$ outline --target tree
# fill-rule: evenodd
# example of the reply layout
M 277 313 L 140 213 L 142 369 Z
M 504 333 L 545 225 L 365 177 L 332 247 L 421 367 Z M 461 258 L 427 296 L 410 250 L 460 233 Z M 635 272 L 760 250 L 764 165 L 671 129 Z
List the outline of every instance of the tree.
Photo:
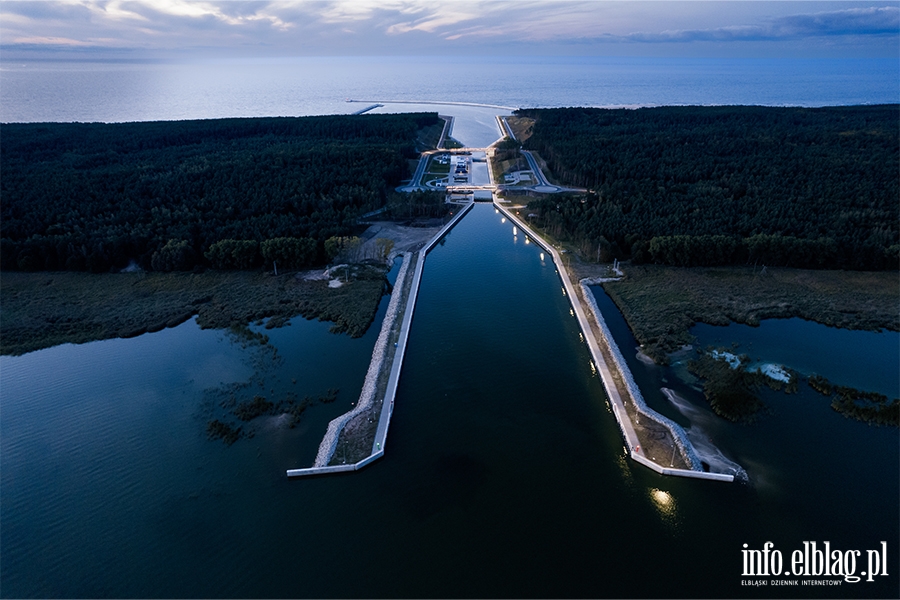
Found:
M 159 271 L 173 271 L 178 270 L 183 271 L 192 269 L 195 264 L 195 253 L 186 240 L 169 239 L 167 243 L 153 254 L 151 261 L 152 269 Z
M 261 254 L 267 266 L 274 262 L 285 268 L 292 269 L 302 268 L 315 263 L 317 245 L 314 239 L 308 238 L 280 237 L 263 241 L 260 245 Z
M 258 263 L 259 251 L 259 243 L 252 240 L 243 240 L 225 239 L 211 245 L 204 256 L 211 262 L 213 267 L 217 269 L 250 269 Z
M 326 240 L 324 245 L 326 255 L 330 261 L 334 261 L 339 258 L 351 262 L 357 262 L 358 258 L 358 252 L 362 242 L 358 236 L 333 236 Z
M 394 241 L 388 238 L 377 238 L 375 241 L 377 255 L 376 258 L 380 260 L 387 260 L 394 247 Z

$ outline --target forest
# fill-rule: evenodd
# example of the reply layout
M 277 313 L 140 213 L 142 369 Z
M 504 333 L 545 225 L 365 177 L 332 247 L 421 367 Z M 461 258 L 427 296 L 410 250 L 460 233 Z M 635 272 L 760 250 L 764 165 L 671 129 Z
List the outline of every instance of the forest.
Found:
M 587 192 L 545 197 L 529 204 L 538 224 L 556 238 L 568 240 L 585 256 L 595 260 L 630 259 L 634 262 L 678 266 L 708 266 L 743 264 L 805 268 L 867 270 L 897 269 L 900 256 L 900 132 L 900 105 L 813 108 L 743 107 L 670 107 L 630 109 L 561 108 L 519 110 L 517 116 L 535 119 L 533 132 L 523 147 L 539 152 L 560 184 L 585 188 Z
M 103 272 L 116 271 L 134 265 L 146 270 L 189 270 L 207 267 L 250 268 L 275 259 L 286 267 L 298 268 L 326 260 L 325 243 L 329 238 L 357 234 L 360 215 L 393 204 L 412 215 L 414 202 L 434 203 L 428 198 L 401 199 L 394 188 L 410 175 L 409 159 L 418 158 L 417 131 L 439 122 L 436 112 L 411 114 L 234 119 L 128 123 L 45 123 L 0 125 L 0 267 L 4 270 L 62 270 Z

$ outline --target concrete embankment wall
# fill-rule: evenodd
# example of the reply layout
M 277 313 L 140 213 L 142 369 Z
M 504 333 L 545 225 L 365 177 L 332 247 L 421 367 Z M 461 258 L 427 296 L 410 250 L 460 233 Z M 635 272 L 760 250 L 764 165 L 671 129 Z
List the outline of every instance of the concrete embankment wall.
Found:
M 638 412 L 669 430 L 675 443 L 692 469 L 678 469 L 662 466 L 646 457 L 640 447 L 639 441 L 613 377 L 610 368 L 600 349 L 599 345 L 558 252 L 532 231 L 524 222 L 505 207 L 495 204 L 509 219 L 515 223 L 536 243 L 553 257 L 557 270 L 599 373 L 621 432 L 633 459 L 661 474 L 724 481 L 733 481 L 733 475 L 702 472 L 700 459 L 681 426 L 647 407 L 629 369 L 604 321 L 591 292 L 582 284 L 582 291 L 598 325 L 602 337 L 602 341 L 609 350 L 613 361 L 613 367 L 617 369 Z
M 445 120 L 445 126 L 443 130 L 440 138 L 437 145 L 438 149 L 445 149 L 445 144 L 448 139 L 452 138 L 452 134 L 453 126 L 455 122 L 455 116 L 448 116 L 444 117 L 442 116 Z
M 374 346 L 372 357 L 356 407 L 350 411 L 332 420 L 321 443 L 313 467 L 323 467 L 327 466 L 336 448 L 340 434 L 347 423 L 356 416 L 370 409 L 374 402 L 377 389 L 377 381 L 385 359 L 390 332 L 396 320 L 400 307 L 400 292 L 392 296 L 382 322 L 382 326 Z M 408 273 L 411 254 L 406 253 L 395 284 L 395 289 L 402 290 Z
M 452 219 L 419 251 L 414 274 L 408 297 L 391 370 L 376 434 L 372 449 L 373 455 L 384 450 L 389 425 L 406 348 L 419 289 L 425 265 L 426 256 L 438 243 L 472 208 L 474 204 L 470 203 L 462 207 Z M 367 461 L 375 460 L 370 457 Z
M 402 323 L 379 419 L 371 455 L 352 465 L 326 466 L 334 452 L 341 430 L 356 415 L 371 407 L 374 401 L 378 374 L 383 367 L 390 331 L 394 324 L 400 305 L 400 292 L 392 298 L 383 321 L 357 407 L 332 421 L 321 444 L 313 467 L 287 470 L 287 477 L 294 477 L 353 471 L 357 470 L 383 456 L 392 411 L 415 306 L 423 272 L 426 255 L 459 221 L 473 207 L 472 202 L 462 208 L 418 253 Z M 408 275 L 411 255 L 407 253 L 394 287 L 397 291 L 402 290 Z M 367 406 L 361 408 L 364 402 L 368 402 Z
M 621 373 L 624 382 L 635 406 L 641 414 L 665 427 L 670 431 L 677 446 L 687 462 L 694 471 L 702 469 L 700 459 L 681 426 L 647 406 L 618 346 L 615 342 L 591 291 L 585 283 L 581 282 L 581 288 L 585 299 L 595 319 L 617 369 Z

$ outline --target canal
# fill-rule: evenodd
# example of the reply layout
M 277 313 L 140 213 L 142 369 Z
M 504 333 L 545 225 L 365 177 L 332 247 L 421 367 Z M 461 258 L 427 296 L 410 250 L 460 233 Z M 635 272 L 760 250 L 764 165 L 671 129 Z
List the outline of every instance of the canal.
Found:
M 219 354 L 232 365 L 218 365 L 232 381 L 252 377 L 243 348 L 189 324 L 136 338 L 57 348 L 2 360 L 2 595 L 13 597 L 389 597 L 783 597 L 782 589 L 742 587 L 741 546 L 759 549 L 769 540 L 787 556 L 805 541 L 830 542 L 833 549 L 866 551 L 887 539 L 891 574 L 874 582 L 790 590 L 797 597 L 893 596 L 897 590 L 896 540 L 897 454 L 889 430 L 870 428 L 877 452 L 843 444 L 825 455 L 808 445 L 818 432 L 807 428 L 801 405 L 792 407 L 788 427 L 802 433 L 803 444 L 768 450 L 770 430 L 745 429 L 736 455 L 791 466 L 785 474 L 744 485 L 661 477 L 625 458 L 622 441 L 552 262 L 488 204 L 478 204 L 428 256 L 384 458 L 354 474 L 287 480 L 283 471 L 297 465 L 298 431 L 281 428 L 276 418 L 232 446 L 205 440 L 202 387 L 223 379 L 222 373 L 181 367 L 194 363 L 216 367 Z M 287 363 L 326 347 L 333 356 L 309 375 L 323 388 L 346 360 L 354 375 L 365 371 L 365 347 L 344 352 L 324 341 L 316 323 L 297 322 L 269 335 Z M 76 383 L 51 375 L 65 364 L 82 365 Z M 149 354 L 123 352 L 141 345 L 157 347 Z M 331 404 L 315 407 L 322 421 Z M 88 368 L 100 356 L 108 368 Z M 32 372 L 17 362 L 30 357 Z M 285 373 L 283 386 L 295 385 Z

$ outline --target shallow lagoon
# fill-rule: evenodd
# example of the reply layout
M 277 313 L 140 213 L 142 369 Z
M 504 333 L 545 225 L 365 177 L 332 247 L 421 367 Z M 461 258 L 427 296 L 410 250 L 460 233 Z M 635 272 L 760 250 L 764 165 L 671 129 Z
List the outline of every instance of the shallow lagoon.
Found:
M 804 375 L 818 374 L 826 377 L 835 384 L 848 386 L 867 391 L 876 391 L 895 399 L 900 393 L 900 332 L 883 330 L 879 332 L 840 329 L 797 318 L 763 320 L 758 327 L 732 323 L 727 328 L 697 323 L 690 332 L 697 338 L 696 345 L 702 348 L 709 346 L 722 346 L 729 348 L 736 344 L 735 353 L 748 355 L 753 363 L 773 363 L 787 366 Z
M 0 485 L 3 540 L 3 596 L 118 596 L 203 595 L 205 587 L 191 588 L 179 576 L 159 577 L 176 569 L 177 561 L 192 563 L 184 546 L 214 544 L 223 552 L 233 552 L 229 538 L 255 520 L 254 506 L 266 502 L 266 490 L 284 479 L 285 469 L 310 466 L 329 421 L 350 409 L 358 398 L 387 301 L 384 296 L 371 329 L 360 339 L 330 333 L 331 323 L 295 318 L 282 328 L 268 329 L 258 323 L 250 329 L 269 338 L 266 345 L 246 333 L 200 329 L 194 320 L 153 334 L 74 345 L 67 344 L 15 357 L 0 356 L 0 409 Z M 275 403 L 288 396 L 318 398 L 331 388 L 339 389 L 338 399 L 331 404 L 311 403 L 294 429 L 287 427 L 287 416 L 262 416 L 246 424 L 237 420 L 221 404 L 234 396 L 241 403 L 258 394 Z M 211 418 L 229 419 L 249 434 L 232 445 L 207 439 L 206 424 Z M 393 282 L 399 269 L 399 260 L 388 276 Z
M 797 394 L 788 394 L 763 387 L 759 394 L 767 406 L 751 424 L 734 424 L 715 415 L 704 398 L 699 383 L 683 366 L 694 354 L 693 350 L 676 357 L 671 367 L 655 365 L 639 358 L 637 343 L 622 316 L 602 288 L 595 286 L 593 292 L 612 332 L 649 406 L 681 423 L 705 458 L 733 461 L 745 468 L 759 501 L 760 536 L 774 536 L 777 529 L 794 540 L 813 540 L 860 539 L 895 539 L 897 530 L 896 499 L 900 490 L 896 475 L 900 462 L 900 432 L 895 428 L 873 426 L 843 417 L 830 407 L 830 401 L 801 381 Z M 732 324 L 724 328 L 701 324 L 693 328 L 698 347 L 738 345 L 736 351 L 748 353 L 755 362 L 784 364 L 803 373 L 816 372 L 843 384 L 896 394 L 900 379 L 898 333 L 841 330 L 799 319 L 763 320 L 760 327 Z M 844 595 L 869 594 L 865 589 L 855 588 Z M 673 391 L 668 396 L 661 388 Z

